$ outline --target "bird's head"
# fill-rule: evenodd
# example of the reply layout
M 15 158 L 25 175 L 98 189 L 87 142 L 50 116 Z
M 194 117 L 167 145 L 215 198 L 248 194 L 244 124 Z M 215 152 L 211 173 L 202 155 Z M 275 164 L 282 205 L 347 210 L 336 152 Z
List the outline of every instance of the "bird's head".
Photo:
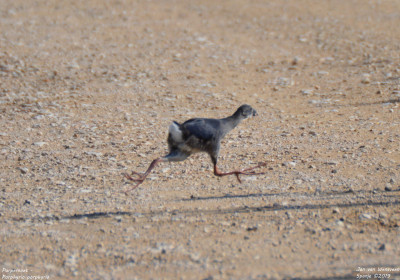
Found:
M 234 114 L 234 116 L 238 118 L 245 119 L 250 117 L 257 116 L 257 111 L 250 106 L 246 104 L 245 105 L 241 105 Z

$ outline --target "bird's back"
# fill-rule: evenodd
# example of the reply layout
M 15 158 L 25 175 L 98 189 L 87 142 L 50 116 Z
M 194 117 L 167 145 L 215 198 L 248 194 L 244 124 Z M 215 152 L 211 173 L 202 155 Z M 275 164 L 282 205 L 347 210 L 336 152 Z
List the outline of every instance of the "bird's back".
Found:
M 221 120 L 216 119 L 202 118 L 196 118 L 185 121 L 182 125 L 184 135 L 188 137 L 193 136 L 204 141 L 206 141 L 219 138 L 221 134 Z
M 168 138 L 168 143 L 170 152 L 176 150 L 188 154 L 199 152 L 205 152 L 210 153 L 219 148 L 219 143 L 223 135 L 221 135 L 222 127 L 221 120 L 204 118 L 196 118 L 185 121 L 182 125 L 174 121 L 170 126 Z
M 181 124 L 174 122 L 171 124 L 168 137 L 168 143 L 170 152 L 173 151 L 179 151 L 186 154 L 190 154 L 203 151 L 208 153 L 212 156 L 218 154 L 221 139 L 230 131 L 236 127 L 241 121 L 251 115 L 255 115 L 256 113 L 254 109 L 247 105 L 242 105 L 233 115 L 226 118 L 219 119 L 205 118 L 196 118 L 190 119 Z

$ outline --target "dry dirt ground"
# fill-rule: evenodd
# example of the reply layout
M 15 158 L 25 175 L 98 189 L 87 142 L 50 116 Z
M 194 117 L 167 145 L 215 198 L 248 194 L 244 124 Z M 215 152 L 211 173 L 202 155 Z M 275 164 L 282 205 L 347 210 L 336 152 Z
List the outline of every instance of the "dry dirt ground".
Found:
M 317 1 L 306 0 L 158 1 L 51 1 L 1 0 L 0 5 L 0 225 L 0 267 L 3 279 L 214 279 L 347 279 L 388 277 L 400 279 L 400 127 L 400 2 L 393 0 L 357 0 Z M 153 159 L 167 152 L 167 130 L 171 120 L 182 121 L 194 117 L 226 117 L 243 103 L 252 104 L 260 116 L 245 121 L 224 139 L 219 162 L 221 170 L 249 167 L 266 160 L 265 175 L 244 177 L 241 185 L 232 177 L 215 178 L 208 155 L 198 154 L 183 162 L 160 165 L 142 185 L 127 196 L 123 192 L 132 185 L 123 176 L 123 172 L 144 171 Z

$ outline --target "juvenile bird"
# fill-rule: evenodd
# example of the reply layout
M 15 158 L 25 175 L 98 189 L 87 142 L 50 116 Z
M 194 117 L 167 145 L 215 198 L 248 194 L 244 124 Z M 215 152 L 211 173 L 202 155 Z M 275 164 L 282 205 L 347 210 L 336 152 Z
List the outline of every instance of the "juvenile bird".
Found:
M 155 166 L 160 162 L 183 161 L 192 154 L 200 152 L 206 152 L 211 158 L 214 168 L 214 174 L 217 176 L 236 175 L 238 181 L 241 182 L 239 175 L 257 175 L 265 173 L 254 173 L 253 169 L 266 165 L 266 163 L 261 163 L 256 166 L 242 170 L 237 170 L 229 172 L 222 172 L 218 169 L 217 164 L 221 141 L 227 134 L 246 118 L 252 117 L 257 115 L 257 111 L 248 105 L 243 105 L 238 108 L 234 114 L 228 117 L 220 119 L 202 118 L 196 118 L 190 119 L 181 124 L 175 121 L 169 126 L 168 141 L 169 153 L 165 156 L 156 159 L 152 161 L 145 173 L 131 172 L 136 178 L 124 173 L 126 178 L 136 183 L 129 191 L 133 190 L 143 182 Z

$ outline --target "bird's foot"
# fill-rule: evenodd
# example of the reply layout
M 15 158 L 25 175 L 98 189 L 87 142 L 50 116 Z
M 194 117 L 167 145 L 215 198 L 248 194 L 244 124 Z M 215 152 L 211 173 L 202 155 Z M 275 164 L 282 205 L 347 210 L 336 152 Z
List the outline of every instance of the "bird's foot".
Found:
M 133 187 L 125 191 L 125 195 L 128 195 L 128 191 L 129 192 L 135 189 L 144 181 L 146 177 L 142 174 L 136 172 L 132 172 L 132 175 L 136 175 L 137 177 L 136 179 L 129 175 L 130 174 L 124 173 L 125 178 L 136 183 Z
M 261 175 L 267 173 L 265 172 L 257 172 L 251 171 L 257 168 L 263 167 L 267 165 L 267 163 L 265 162 L 261 162 L 263 163 L 260 163 L 256 166 L 239 171 L 242 173 L 240 174 L 247 175 Z M 252 172 L 247 172 L 250 171 Z
M 164 156 L 163 158 L 159 158 L 152 161 L 145 173 L 140 173 L 133 171 L 132 174 L 133 175 L 137 176 L 137 178 L 133 178 L 133 177 L 125 173 L 124 174 L 125 177 L 130 180 L 136 183 L 132 188 L 126 191 L 125 192 L 126 196 L 128 192 L 133 190 L 139 186 L 146 178 L 150 173 L 151 171 L 159 162 L 166 161 L 166 159 Z
M 142 173 L 137 172 L 133 171 L 132 170 L 131 175 L 127 174 L 128 173 L 124 173 L 125 177 L 130 180 L 137 180 L 133 178 L 130 176 L 133 175 L 138 177 L 138 179 L 143 178 L 144 176 L 144 174 Z
M 255 169 L 266 166 L 268 164 L 265 162 L 261 163 L 260 163 L 256 166 L 250 168 L 244 169 L 240 171 L 234 171 L 234 173 L 236 176 L 239 183 L 243 183 L 242 182 L 239 175 L 262 175 L 266 173 L 267 172 L 260 172 L 252 171 Z
M 216 176 L 220 176 L 235 175 L 240 184 L 242 182 L 240 178 L 240 175 L 261 175 L 266 173 L 264 172 L 259 172 L 251 171 L 257 168 L 262 167 L 266 165 L 266 163 L 259 163 L 258 165 L 253 167 L 241 170 L 228 172 L 224 173 L 220 172 L 216 166 L 214 166 L 214 173 Z

